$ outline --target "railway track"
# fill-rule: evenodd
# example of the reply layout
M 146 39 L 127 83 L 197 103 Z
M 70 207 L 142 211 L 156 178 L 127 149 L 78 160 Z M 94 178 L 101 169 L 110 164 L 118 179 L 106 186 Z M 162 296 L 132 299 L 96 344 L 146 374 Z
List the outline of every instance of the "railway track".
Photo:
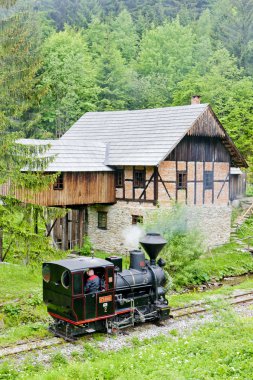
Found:
M 196 304 L 187 305 L 183 307 L 176 308 L 172 308 L 171 311 L 171 317 L 174 318 L 179 318 L 185 316 L 189 316 L 193 314 L 203 313 L 206 312 L 210 311 L 210 307 L 203 302 L 200 302 Z M 252 291 L 240 294 L 221 298 L 221 300 L 226 301 L 231 305 L 244 304 L 244 303 L 253 302 L 253 291 Z
M 0 360 L 8 356 L 12 356 L 31 351 L 35 350 L 48 348 L 53 346 L 67 343 L 63 339 L 56 337 L 52 338 L 48 338 L 26 342 L 21 342 L 14 345 L 5 346 L 0 349 Z M 210 312 L 211 310 L 209 306 L 203 302 L 200 302 L 196 304 L 187 305 L 183 307 L 173 308 L 171 310 L 171 317 L 174 319 L 180 318 L 197 314 L 202 313 Z M 227 301 L 230 305 L 234 305 L 245 304 L 253 301 L 253 291 L 248 292 L 232 296 L 225 297 L 220 299 Z M 171 323 L 171 319 L 170 321 L 167 323 Z

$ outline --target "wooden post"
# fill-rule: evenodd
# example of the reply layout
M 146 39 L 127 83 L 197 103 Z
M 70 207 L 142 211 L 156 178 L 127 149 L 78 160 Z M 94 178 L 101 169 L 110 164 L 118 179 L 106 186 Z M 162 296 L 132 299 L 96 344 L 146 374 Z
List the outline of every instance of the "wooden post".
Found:
M 157 203 L 158 199 L 158 168 L 156 167 L 154 167 L 154 202 Z
M 38 234 L 38 209 L 35 208 L 34 211 L 33 215 L 34 221 L 34 233 L 37 234 Z
M 63 220 L 62 227 L 62 248 L 63 250 L 67 250 L 68 248 L 68 213 L 63 217 L 62 222 Z
M 83 243 L 84 229 L 84 223 L 85 211 L 85 207 L 83 207 L 79 209 L 78 222 L 79 232 L 78 236 L 79 240 L 79 247 L 81 248 Z
M 84 221 L 84 235 L 88 235 L 88 207 L 86 204 L 84 207 L 84 214 L 85 212 Z

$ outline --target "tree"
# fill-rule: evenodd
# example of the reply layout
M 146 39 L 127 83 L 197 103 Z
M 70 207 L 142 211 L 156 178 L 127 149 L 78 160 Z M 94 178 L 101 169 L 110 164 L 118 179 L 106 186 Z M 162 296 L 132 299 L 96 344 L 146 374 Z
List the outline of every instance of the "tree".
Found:
M 95 105 L 98 93 L 98 88 L 96 84 L 96 79 L 97 73 L 88 50 L 86 42 L 81 33 L 67 27 L 65 31 L 56 33 L 50 36 L 45 42 L 42 49 L 44 58 L 40 83 L 38 86 L 44 89 L 45 93 L 40 104 L 40 111 L 42 116 L 42 120 L 40 124 L 40 131 L 37 132 L 37 136 L 61 136 L 83 113 L 96 109 Z
M 0 98 L 0 112 L 8 126 L 8 131 L 22 131 L 27 135 L 31 134 L 38 119 L 37 104 L 40 96 L 36 88 L 36 84 L 38 80 L 37 73 L 41 66 L 41 59 L 39 46 L 41 39 L 41 35 L 40 22 L 36 14 L 28 9 L 25 9 L 18 12 L 12 11 L 6 13 L 6 17 L 1 20 L 0 45 L 0 83 L 1 87 Z
M 136 33 L 135 25 L 129 12 L 124 9 L 116 18 L 112 20 L 111 24 L 112 30 L 112 38 L 115 42 L 115 46 L 119 49 L 123 57 L 127 62 L 131 62 L 135 58 L 137 50 L 138 38 L 137 31 Z
M 122 56 L 121 50 L 117 46 L 120 40 L 116 40 L 115 35 L 112 31 L 110 24 L 102 22 L 95 18 L 85 33 L 90 51 L 93 56 L 94 61 L 97 68 L 97 82 L 99 87 L 99 91 L 97 105 L 97 110 L 109 110 L 124 109 L 127 105 L 129 101 L 128 97 L 129 93 L 129 84 L 133 75 L 133 71 L 130 66 L 127 65 L 126 61 Z
M 0 53 L 1 57 L 0 84 L 1 82 L 0 104 L 0 170 L 1 174 L 0 185 L 4 187 L 2 193 L 8 195 L 0 197 L 0 261 L 5 258 L 13 242 L 20 243 L 20 237 L 25 235 L 24 221 L 27 220 L 27 215 L 31 206 L 22 204 L 14 198 L 15 188 L 24 188 L 37 190 L 47 186 L 56 176 L 44 176 L 37 171 L 42 171 L 48 163 L 48 159 L 44 159 L 38 154 L 44 152 L 47 147 L 24 146 L 16 142 L 17 138 L 21 136 L 21 131 L 29 134 L 31 127 L 36 119 L 34 111 L 38 97 L 35 87 L 37 80 L 37 73 L 40 66 L 40 55 L 35 39 L 39 43 L 40 30 L 38 20 L 35 14 L 28 9 L 9 8 L 5 10 L 3 19 L 1 21 L 1 31 L 0 35 L 1 43 Z M 18 221 L 14 223 L 14 214 L 18 211 Z M 24 168 L 36 170 L 24 172 Z M 29 228 L 31 228 L 31 224 L 28 220 Z M 28 241 L 24 239 L 24 243 Z
M 224 45 L 231 53 L 237 57 L 239 65 L 244 66 L 251 75 L 253 72 L 253 61 L 252 57 L 253 49 L 253 4 L 252 0 L 220 0 L 215 2 L 212 9 L 213 25 L 213 31 L 214 39 L 222 41 Z
M 146 32 L 140 44 L 140 53 L 137 65 L 137 71 L 141 76 L 158 75 L 166 76 L 168 83 L 168 89 L 170 92 L 175 89 L 176 83 L 183 79 L 186 74 L 191 70 L 194 64 L 193 55 L 195 40 L 196 39 L 190 27 L 182 27 L 178 19 L 170 23 L 167 23 L 163 25 Z
M 37 0 L 34 5 L 35 9 L 41 12 L 45 13 L 47 18 L 52 21 L 54 26 L 57 31 L 63 31 L 66 24 L 70 26 L 78 28 L 87 27 L 88 24 L 95 15 L 99 16 L 104 12 L 98 0 L 86 1 L 88 0 Z
M 222 49 L 215 52 L 208 61 L 206 67 L 206 72 L 203 76 L 195 70 L 190 73 L 178 84 L 178 88 L 174 93 L 174 105 L 189 104 L 189 100 L 192 94 L 196 93 L 201 95 L 204 103 L 210 103 L 217 115 L 243 155 L 251 160 L 253 153 L 253 117 L 252 113 L 253 95 L 253 84 L 251 78 L 244 76 L 243 70 L 238 68 L 236 59 L 230 55 L 226 49 Z M 252 171 L 253 167 L 251 165 L 250 170 Z

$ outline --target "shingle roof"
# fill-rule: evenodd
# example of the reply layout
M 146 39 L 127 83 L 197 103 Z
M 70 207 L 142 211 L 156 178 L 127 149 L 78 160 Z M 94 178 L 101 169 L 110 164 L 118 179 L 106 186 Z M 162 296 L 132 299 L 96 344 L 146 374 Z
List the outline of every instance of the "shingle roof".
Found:
M 82 172 L 95 171 L 93 172 L 106 171 L 112 171 L 112 169 L 104 164 L 106 153 L 106 144 L 102 142 L 79 140 L 48 140 L 26 139 L 21 139 L 17 141 L 22 144 L 37 145 L 43 145 L 50 144 L 50 148 L 43 154 L 43 157 L 48 157 L 55 156 L 54 161 L 50 163 L 45 171 L 48 172 Z
M 184 136 L 199 116 L 205 111 L 208 106 L 207 104 L 200 104 L 196 105 L 128 111 L 90 112 L 84 115 L 62 136 L 61 141 L 70 142 L 74 140 L 90 142 L 93 141 L 100 141 L 108 144 L 106 160 L 106 165 L 156 165 L 166 157 L 174 148 Z

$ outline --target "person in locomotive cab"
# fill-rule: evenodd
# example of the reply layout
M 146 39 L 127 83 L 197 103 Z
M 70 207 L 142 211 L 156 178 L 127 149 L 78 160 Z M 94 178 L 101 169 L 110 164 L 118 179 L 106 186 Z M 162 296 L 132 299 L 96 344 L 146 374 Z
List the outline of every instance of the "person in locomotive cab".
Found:
M 96 275 L 94 274 L 94 270 L 92 269 L 88 269 L 87 273 L 88 277 L 84 288 L 86 294 L 87 293 L 94 293 L 98 291 L 100 287 L 100 278 Z

